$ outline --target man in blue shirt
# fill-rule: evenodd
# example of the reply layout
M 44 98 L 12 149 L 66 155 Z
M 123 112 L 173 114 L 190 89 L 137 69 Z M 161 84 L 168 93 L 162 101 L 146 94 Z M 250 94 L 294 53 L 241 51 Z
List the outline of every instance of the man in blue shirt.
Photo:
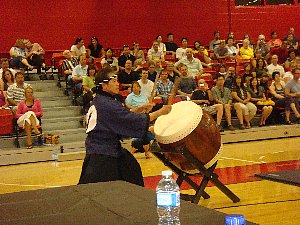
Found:
M 86 156 L 82 168 L 79 184 L 89 183 L 104 182 L 118 180 L 122 180 L 142 186 L 144 185 L 141 169 L 136 159 L 125 149 L 121 145 L 122 136 L 129 137 L 143 138 L 148 133 L 149 121 L 154 120 L 161 115 L 167 114 L 171 110 L 171 106 L 166 106 L 159 110 L 149 114 L 135 113 L 124 107 L 122 103 L 115 98 L 119 91 L 119 84 L 116 77 L 110 68 L 105 68 L 96 75 L 95 82 L 98 86 L 98 92 L 87 115 L 87 123 Z M 153 106 L 149 103 L 149 107 Z

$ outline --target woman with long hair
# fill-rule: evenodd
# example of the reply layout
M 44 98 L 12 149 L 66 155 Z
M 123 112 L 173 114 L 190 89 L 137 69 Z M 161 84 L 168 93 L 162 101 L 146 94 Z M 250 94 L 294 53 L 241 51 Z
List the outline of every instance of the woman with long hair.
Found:
M 3 69 L 2 75 L 2 79 L 0 79 L 0 90 L 5 91 L 7 91 L 8 87 L 14 83 L 14 77 L 12 73 L 9 69 L 5 69 L 4 71 Z
M 115 72 L 116 74 L 119 71 L 118 60 L 117 58 L 113 57 L 113 52 L 112 48 L 107 48 L 105 53 L 105 57 L 101 60 L 102 68 L 105 63 L 108 63 L 110 66 Z
M 99 42 L 97 36 L 96 38 L 95 36 L 91 38 L 91 42 L 88 46 L 88 54 L 89 58 L 100 58 L 104 56 L 105 54 L 103 47 Z

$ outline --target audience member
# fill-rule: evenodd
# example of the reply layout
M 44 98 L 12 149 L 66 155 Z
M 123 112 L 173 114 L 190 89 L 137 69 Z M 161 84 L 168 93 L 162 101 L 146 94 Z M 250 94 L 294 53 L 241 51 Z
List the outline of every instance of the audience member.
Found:
M 23 40 L 21 39 L 17 39 L 15 45 L 15 46 L 10 49 L 10 55 L 11 57 L 10 66 L 14 68 L 27 68 L 31 70 L 33 69 L 33 66 L 29 64 L 28 60 L 26 58 L 25 46 Z
M 219 104 L 222 104 L 224 110 L 227 123 L 229 131 L 230 130 L 234 130 L 234 127 L 232 126 L 231 117 L 231 113 L 232 95 L 230 89 L 224 86 L 225 80 L 224 76 L 222 75 L 218 75 L 216 82 L 216 86 L 211 89 L 214 101 Z
M 181 81 L 180 81 L 177 93 L 180 95 L 189 97 L 190 99 L 191 97 L 193 92 L 197 87 L 197 85 L 195 81 L 188 73 L 188 69 L 186 65 L 183 65 L 179 68 L 181 76 Z
M 91 102 L 93 98 L 93 93 L 95 93 L 96 92 L 95 87 L 95 78 L 96 70 L 94 65 L 92 64 L 91 63 L 88 67 L 87 72 L 87 76 L 85 76 L 84 75 L 82 84 L 83 90 L 83 109 L 85 114 L 87 113 Z
M 79 38 L 76 38 L 74 45 L 72 45 L 70 50 L 73 57 L 78 58 L 82 55 L 86 55 L 86 49 L 84 45 L 84 40 L 82 38 L 78 37 Z
M 186 57 L 186 52 L 188 43 L 188 39 L 184 37 L 181 40 L 181 47 L 179 48 L 177 48 L 176 53 L 176 58 L 179 60 L 185 57 Z
M 253 49 L 248 45 L 250 45 L 250 41 L 248 39 L 244 39 L 243 41 L 243 45 L 240 49 L 239 52 L 240 57 L 243 59 L 249 59 L 254 58 L 254 54 Z
M 267 61 L 272 57 L 270 56 L 277 55 L 278 60 L 278 64 L 284 64 L 288 57 L 289 48 L 288 50 L 287 46 L 287 42 L 285 41 L 283 41 L 281 47 L 277 48 L 273 48 L 266 56 L 265 58 Z
M 229 67 L 225 77 L 225 81 L 224 85 L 225 87 L 230 89 L 231 90 L 234 84 L 235 76 L 235 67 Z M 220 72 L 214 80 L 217 80 L 219 75 L 222 75 Z
M 151 95 L 153 90 L 154 84 L 151 80 L 148 79 L 148 70 L 144 68 L 143 67 L 141 75 L 141 79 L 138 80 L 138 82 L 141 88 L 141 94 L 142 94 L 149 98 Z
M 188 74 L 194 78 L 194 77 L 199 76 L 203 73 L 203 68 L 201 63 L 199 59 L 193 57 L 193 51 L 191 48 L 187 48 L 186 53 L 186 57 L 185 57 L 181 59 L 177 62 L 175 64 L 175 69 L 174 67 L 175 72 L 180 73 L 177 69 L 180 64 L 183 64 L 187 66 L 188 70 Z
M 298 47 L 298 43 L 299 42 L 295 41 L 294 36 L 293 34 L 289 34 L 286 41 L 287 43 L 287 48 L 290 49 L 297 49 Z
M 257 49 L 261 50 L 262 56 L 265 57 L 268 53 L 270 51 L 270 47 L 268 43 L 266 42 L 265 41 L 265 35 L 261 34 L 258 37 L 258 39 L 255 50 L 259 50 Z
M 78 65 L 73 69 L 71 79 L 72 77 L 72 81 L 77 84 L 82 82 L 83 78 L 83 77 L 87 76 L 87 72 L 88 66 L 86 64 L 86 55 L 80 55 L 79 58 L 79 65 Z
M 102 66 L 104 63 L 108 63 L 110 66 L 115 72 L 116 74 L 119 71 L 118 60 L 117 58 L 113 57 L 113 52 L 112 48 L 107 48 L 105 52 L 105 56 L 106 57 L 102 58 L 101 62 Z
M 254 103 L 258 108 L 258 109 L 262 110 L 261 118 L 259 124 L 259 126 L 265 126 L 267 118 L 271 115 L 273 108 L 271 105 L 266 105 L 267 101 L 264 88 L 262 86 L 258 86 L 258 79 L 255 77 L 254 77 L 250 79 L 250 85 L 249 92 L 251 96 L 251 97 L 250 101 Z
M 165 69 L 163 69 L 160 74 L 160 78 L 157 82 L 157 87 L 156 91 L 158 96 L 168 98 L 166 97 L 172 93 L 173 86 L 173 82 L 168 79 L 168 71 Z M 166 104 L 166 101 L 165 102 Z
M 270 48 L 279 47 L 281 46 L 282 42 L 278 37 L 277 34 L 277 32 L 273 31 L 271 33 L 271 38 L 269 42 L 268 43 L 270 47 Z
M 198 88 L 197 90 L 193 92 L 191 99 L 194 103 L 198 104 L 202 109 L 212 115 L 217 114 L 217 118 L 216 122 L 219 130 L 220 132 L 224 131 L 222 127 L 221 126 L 221 122 L 223 115 L 223 104 L 219 104 L 221 103 L 211 105 L 211 104 L 213 101 L 213 97 L 212 93 L 208 88 L 208 86 L 204 79 L 199 79 L 198 84 Z
M 172 33 L 168 33 L 167 36 L 167 42 L 165 42 L 166 50 L 166 54 L 172 54 L 174 56 L 176 53 L 176 51 L 178 47 L 176 43 L 174 43 L 174 35 Z
M 16 72 L 14 69 L 10 68 L 9 67 L 9 60 L 6 58 L 1 58 L 0 63 L 1 61 L 0 76 L 0 80 L 2 77 L 3 71 L 7 69 L 9 69 L 12 73 L 14 77 Z
M 91 42 L 88 46 L 87 53 L 88 51 L 88 57 L 93 59 L 94 58 L 100 58 L 104 56 L 105 54 L 103 47 L 99 42 L 97 36 L 96 38 L 95 36 L 91 38 Z
M 138 42 L 134 42 L 133 45 L 132 55 L 135 57 L 135 62 L 133 63 L 137 64 L 141 64 L 145 62 L 145 58 L 143 50 L 142 51 L 139 47 L 139 43 Z
M 256 67 L 254 69 L 256 73 L 256 77 L 260 80 L 262 76 L 263 73 L 267 73 L 268 71 L 267 67 L 266 69 L 266 64 L 264 59 L 262 58 L 258 58 L 260 59 L 256 59 Z
M 284 108 L 285 110 L 285 120 L 288 125 L 293 124 L 290 120 L 290 110 L 292 110 L 297 118 L 299 118 L 300 116 L 299 112 L 296 108 L 296 104 L 294 99 L 290 96 L 285 96 L 285 85 L 284 81 L 281 80 L 280 73 L 276 71 L 272 73 L 273 82 L 269 88 L 270 92 L 273 96 L 272 99 L 275 103 L 275 107 Z
M 239 52 L 239 49 L 234 46 L 234 39 L 232 37 L 228 37 L 227 42 L 226 48 L 228 49 L 228 55 L 230 59 L 235 59 Z
M 131 88 L 131 85 L 133 81 L 137 81 L 139 78 L 137 72 L 133 71 L 132 68 L 132 62 L 131 60 L 127 60 L 125 64 L 125 69 L 119 72 L 118 76 L 118 80 L 120 84 L 121 88 L 121 90 L 128 90 L 126 89 Z
M 300 90 L 300 79 L 299 81 L 300 75 L 300 68 L 294 68 L 293 70 L 292 68 L 293 79 L 287 82 L 285 89 L 285 95 L 289 97 L 292 97 L 294 100 L 296 108 L 297 109 L 299 109 Z M 300 119 L 299 110 L 297 110 L 298 112 L 299 113 L 295 113 L 295 117 L 297 118 L 299 123 L 300 123 Z
M 272 54 L 271 60 L 271 64 L 267 66 L 268 72 L 270 76 L 274 73 L 272 72 L 278 71 L 280 73 L 281 77 L 283 77 L 285 72 L 283 67 L 282 66 L 278 64 L 278 56 L 274 54 L 273 56 Z M 282 47 L 284 45 L 283 43 Z
M 148 79 L 152 81 L 153 82 L 155 81 L 157 74 L 156 67 L 156 63 L 153 61 L 149 61 L 148 72 Z
M 226 48 L 226 45 L 224 40 L 221 40 L 219 46 L 214 48 L 214 59 L 228 59 L 231 57 L 228 54 L 228 48 Z
M 220 33 L 219 31 L 215 31 L 214 34 L 214 40 L 210 41 L 209 48 L 210 50 L 214 50 L 217 46 L 218 48 L 220 44 Z
M 41 104 L 39 100 L 39 99 L 33 97 L 33 91 L 32 87 L 28 87 L 24 90 L 25 92 L 25 99 L 20 102 L 17 109 L 15 117 L 18 119 L 17 122 L 18 126 L 24 129 L 26 133 L 27 137 L 27 148 L 30 149 L 32 148 L 32 139 L 31 134 L 33 130 L 35 134 L 39 138 L 42 135 L 38 129 L 39 123 L 39 119 L 38 121 L 37 117 L 42 117 L 43 114 Z
M 174 66 L 173 62 L 166 62 L 166 68 L 168 76 L 168 79 L 172 82 L 174 83 L 177 76 L 178 78 L 179 76 L 179 74 L 178 73 L 174 71 Z
M 202 66 L 209 67 L 211 67 L 211 65 L 209 65 L 211 62 L 211 58 L 209 58 L 208 52 L 202 44 L 198 41 L 194 42 L 194 57 L 199 59 L 201 62 Z
M 250 103 L 251 96 L 247 89 L 243 84 L 242 81 L 242 77 L 238 74 L 235 78 L 235 84 L 232 91 L 232 95 L 234 100 L 234 107 L 236 111 L 239 122 L 239 128 L 242 129 L 247 128 L 251 128 L 251 121 L 255 115 L 257 110 L 257 108 L 251 101 Z M 243 120 L 245 120 L 246 126 L 245 128 L 244 124 Z
M 165 55 L 166 53 L 166 46 L 162 41 L 162 37 L 163 36 L 159 35 L 155 38 L 155 40 L 158 44 L 158 49 L 164 53 Z
M 290 27 L 289 30 L 289 32 L 287 36 L 286 35 L 283 39 L 285 42 L 288 38 L 288 35 L 290 35 L 290 34 L 293 35 L 293 42 L 298 42 L 299 40 L 299 38 L 295 36 L 295 29 L 292 27 Z
M 6 92 L 5 92 L 2 90 L 0 90 L 0 109 L 4 109 L 8 107 L 9 105 L 8 101 L 7 100 L 7 96 Z
M 127 60 L 130 60 L 132 63 L 133 66 L 136 59 L 135 56 L 134 57 L 131 53 L 128 45 L 123 45 L 123 52 L 118 59 L 118 63 L 119 67 L 120 70 L 124 70 L 125 68 L 125 64 Z
M 148 51 L 147 57 L 148 55 L 148 61 L 156 61 L 154 62 L 160 61 L 164 61 L 164 53 L 163 51 L 159 49 L 159 45 L 157 41 L 154 41 L 152 45 L 152 49 L 151 47 Z
M 14 85 L 14 77 L 12 73 L 9 69 L 5 69 L 3 72 L 2 79 L 0 79 L 0 90 L 5 91 L 7 91 L 8 87 L 12 85 L 13 83 Z
M 8 87 L 7 92 L 7 99 L 10 106 L 17 106 L 23 99 L 24 101 L 25 93 L 25 89 L 28 87 L 30 87 L 30 84 L 24 83 L 24 76 L 22 72 L 17 72 L 15 76 L 15 83 Z
M 73 57 L 70 51 L 69 50 L 65 50 L 63 53 L 63 54 L 66 59 L 63 61 L 62 66 L 62 70 L 64 75 L 66 75 L 66 77 L 70 76 L 72 74 L 73 70 L 79 63 L 77 58 Z

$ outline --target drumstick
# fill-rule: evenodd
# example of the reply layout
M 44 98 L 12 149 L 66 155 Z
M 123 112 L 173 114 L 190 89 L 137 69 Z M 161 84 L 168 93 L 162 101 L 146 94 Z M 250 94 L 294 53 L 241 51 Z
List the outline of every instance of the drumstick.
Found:
M 181 79 L 180 77 L 176 77 L 174 83 L 172 91 L 168 99 L 168 101 L 167 105 L 172 105 L 174 103 L 174 99 L 176 95 L 178 88 L 178 87 L 180 83 Z
M 159 77 L 159 73 L 157 73 L 154 83 L 153 90 L 152 88 L 151 97 L 150 95 L 149 99 L 150 104 L 152 102 L 156 92 L 157 84 Z

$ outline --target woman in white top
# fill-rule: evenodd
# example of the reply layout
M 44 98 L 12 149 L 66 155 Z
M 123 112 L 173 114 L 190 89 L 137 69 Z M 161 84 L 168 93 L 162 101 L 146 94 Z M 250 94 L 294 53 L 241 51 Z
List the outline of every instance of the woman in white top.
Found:
M 108 63 L 112 69 L 116 72 L 120 71 L 119 70 L 118 62 L 117 58 L 116 58 L 112 56 L 113 54 L 113 50 L 111 48 L 107 48 L 106 50 L 105 57 L 101 60 L 102 68 L 105 63 Z
M 228 49 L 228 54 L 232 60 L 233 59 L 236 58 L 237 54 L 238 56 L 239 49 L 234 46 L 234 39 L 230 37 L 227 40 L 227 44 L 226 48 Z
M 162 41 L 162 36 L 160 35 L 158 35 L 155 40 L 158 42 L 158 49 L 164 52 L 165 55 L 166 53 L 166 47 L 164 43 Z
M 84 45 L 84 42 L 82 38 L 78 37 L 77 39 L 76 37 L 75 44 L 71 46 L 71 50 L 70 50 L 72 54 L 73 57 L 77 58 L 81 55 L 85 55 L 86 53 L 86 49 Z

